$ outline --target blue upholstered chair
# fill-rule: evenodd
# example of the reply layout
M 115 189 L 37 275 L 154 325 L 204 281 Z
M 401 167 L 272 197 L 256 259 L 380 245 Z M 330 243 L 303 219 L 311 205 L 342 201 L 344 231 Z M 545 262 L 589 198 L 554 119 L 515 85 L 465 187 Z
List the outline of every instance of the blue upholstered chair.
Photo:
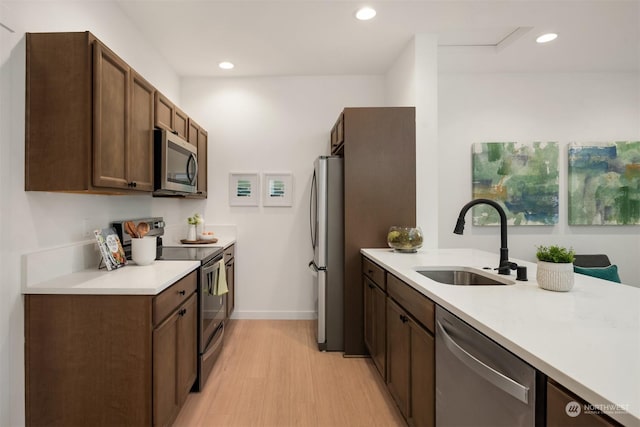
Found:
M 603 254 L 585 254 L 583 255 L 575 255 L 574 266 L 574 272 L 619 283 L 621 282 L 618 273 L 617 265 L 612 265 L 607 255 Z

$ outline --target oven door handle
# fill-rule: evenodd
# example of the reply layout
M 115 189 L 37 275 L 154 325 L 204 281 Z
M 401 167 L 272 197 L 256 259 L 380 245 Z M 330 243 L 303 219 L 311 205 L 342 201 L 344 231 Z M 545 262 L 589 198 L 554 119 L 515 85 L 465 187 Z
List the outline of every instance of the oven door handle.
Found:
M 216 340 L 216 343 L 208 349 L 206 351 L 202 356 L 203 359 L 206 359 L 219 348 L 223 341 L 224 331 L 224 326 L 220 326 L 213 334 L 210 342 L 206 344 L 208 345 L 212 342 L 211 341 Z
M 487 365 L 469 353 L 451 338 L 442 324 L 438 321 L 436 321 L 438 331 L 441 335 L 444 343 L 448 350 L 452 353 L 469 368 L 475 373 L 510 395 L 528 405 L 528 396 L 529 388 L 519 383 L 498 371 Z
M 219 256 L 202 267 L 202 275 L 206 278 L 206 282 L 204 291 L 209 295 L 214 295 L 213 289 L 215 285 L 213 282 L 213 274 L 210 273 L 220 269 L 222 264 L 219 262 L 223 260 L 223 256 Z

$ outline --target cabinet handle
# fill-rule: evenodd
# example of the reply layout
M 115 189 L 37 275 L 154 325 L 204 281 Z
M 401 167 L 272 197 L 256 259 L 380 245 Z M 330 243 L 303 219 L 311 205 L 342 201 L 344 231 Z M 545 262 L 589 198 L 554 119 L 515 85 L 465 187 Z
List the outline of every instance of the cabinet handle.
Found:
M 375 288 L 374 287 L 374 285 L 370 283 L 368 283 L 368 287 L 371 289 Z
M 184 316 L 186 314 L 187 310 L 188 309 L 182 309 L 177 313 L 181 316 Z
M 368 272 L 370 274 L 374 273 L 373 272 L 373 270 L 369 269 Z
M 180 290 L 178 293 L 183 296 L 187 293 L 186 292 L 185 290 Z
M 400 315 L 400 321 L 401 319 L 402 323 L 406 323 L 408 320 L 407 316 L 403 315 Z

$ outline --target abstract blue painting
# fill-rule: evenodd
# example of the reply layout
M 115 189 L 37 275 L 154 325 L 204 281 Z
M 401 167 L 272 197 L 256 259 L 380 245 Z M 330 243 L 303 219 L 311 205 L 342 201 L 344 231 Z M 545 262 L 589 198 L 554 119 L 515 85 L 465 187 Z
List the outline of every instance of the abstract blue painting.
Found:
M 552 225 L 558 222 L 559 179 L 558 167 L 559 151 L 557 142 L 547 142 L 519 143 L 515 142 L 490 142 L 486 143 L 474 143 L 472 149 L 472 188 L 473 198 L 484 198 L 496 201 L 503 207 L 510 225 Z M 473 225 L 499 225 L 498 212 L 490 206 L 478 205 L 473 208 Z
M 631 225 L 640 224 L 640 141 L 633 142 L 618 142 L 594 144 L 570 144 L 568 151 L 568 189 L 569 207 L 568 212 L 570 225 Z

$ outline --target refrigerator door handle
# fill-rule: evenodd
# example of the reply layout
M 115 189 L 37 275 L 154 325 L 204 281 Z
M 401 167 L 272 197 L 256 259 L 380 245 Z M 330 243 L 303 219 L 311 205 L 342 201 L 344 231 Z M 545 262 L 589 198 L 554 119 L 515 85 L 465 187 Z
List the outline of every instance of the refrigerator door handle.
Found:
M 324 271 L 326 271 L 326 267 L 318 267 L 314 261 L 310 261 L 308 265 L 311 270 L 315 272 Z
M 312 248 L 315 249 L 317 241 L 317 224 L 315 223 L 317 218 L 317 179 L 315 169 L 314 171 L 311 186 L 309 206 L 310 206 L 310 210 L 309 215 L 311 238 Z

